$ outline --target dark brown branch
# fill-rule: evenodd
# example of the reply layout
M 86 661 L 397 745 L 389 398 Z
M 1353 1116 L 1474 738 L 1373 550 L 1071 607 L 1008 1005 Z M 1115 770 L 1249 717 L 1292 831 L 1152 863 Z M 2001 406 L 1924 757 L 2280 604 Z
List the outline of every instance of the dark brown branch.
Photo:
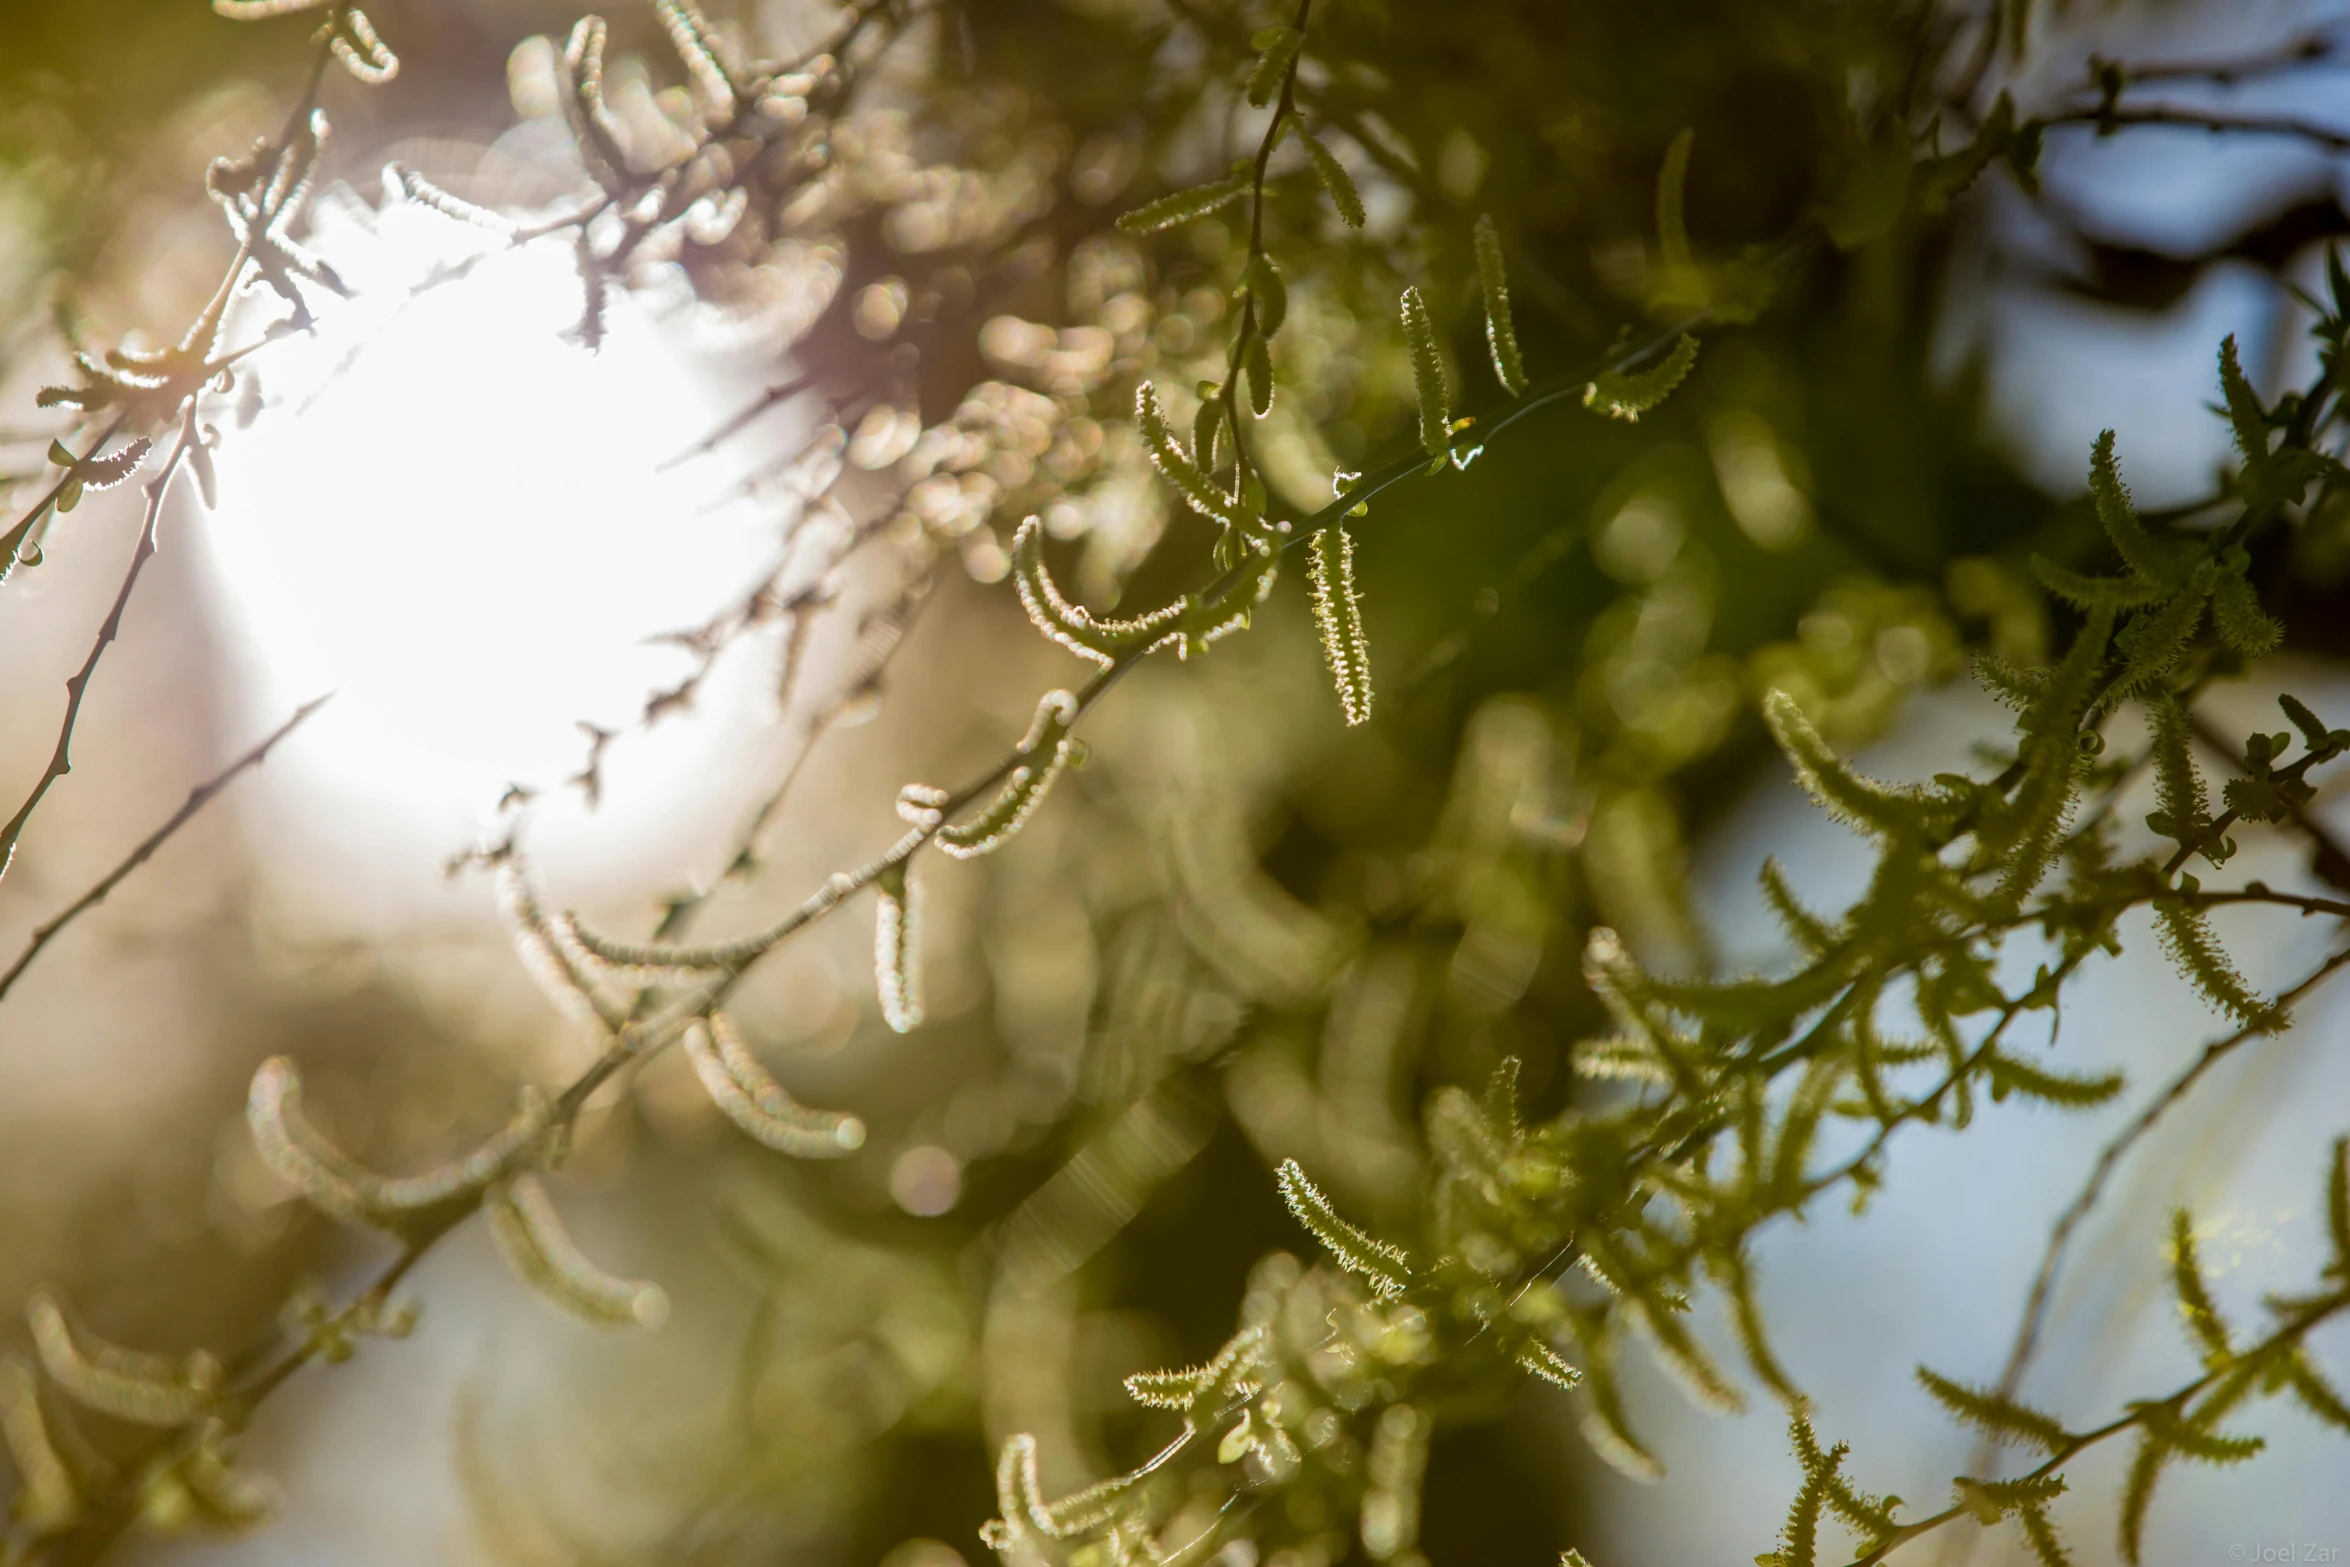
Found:
M 2051 116 L 2045 123 L 2051 127 L 2070 125 L 2094 125 L 2102 135 L 2123 128 L 2162 126 L 2201 130 L 2214 135 L 2238 134 L 2285 137 L 2307 141 L 2333 152 L 2350 152 L 2350 133 L 2294 117 L 2232 114 L 2165 106 L 2134 109 L 2098 107 Z
M 147 560 L 155 553 L 157 527 L 164 498 L 183 460 L 198 438 L 192 397 L 187 404 L 180 435 L 160 472 L 146 487 L 147 500 L 132 557 L 111 607 L 81 668 L 66 683 L 68 701 L 56 744 L 44 772 L 12 818 L 0 830 L 0 878 L 4 878 L 24 828 L 50 788 L 71 771 L 70 747 L 90 682 L 105 651 L 117 637 L 127 606 Z
M 2212 1042 L 2101 1151 L 2085 1184 L 2053 1227 L 1998 1389 L 1998 1396 L 2013 1400 L 2036 1353 L 2053 1292 L 2073 1235 L 2095 1207 L 2119 1162 L 2173 1106 L 2181 1102 L 2210 1068 L 2243 1045 L 2273 1032 L 2273 1027 L 2254 1024 Z M 2301 999 L 2350 963 L 2350 948 L 2344 948 L 2276 998 L 2281 1007 Z
M 13 985 L 50 941 L 75 919 L 103 900 L 218 794 L 243 773 L 261 765 L 272 750 L 330 698 L 331 693 L 303 704 L 275 731 L 209 779 L 193 788 L 178 810 L 78 899 L 35 929 L 25 949 L 0 978 L 0 998 L 4 998 Z

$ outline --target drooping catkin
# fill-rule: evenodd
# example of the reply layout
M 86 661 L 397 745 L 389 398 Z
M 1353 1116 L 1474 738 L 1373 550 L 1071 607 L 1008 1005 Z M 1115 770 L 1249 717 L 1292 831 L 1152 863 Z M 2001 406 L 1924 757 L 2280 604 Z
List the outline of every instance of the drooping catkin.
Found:
M 1145 380 L 1136 391 L 1136 427 L 1152 464 L 1195 511 L 1228 527 L 1238 525 L 1239 517 L 1233 497 L 1208 477 L 1179 444 L 1165 418 L 1153 385 Z
M 864 1123 L 852 1114 L 812 1109 L 795 1101 L 761 1065 L 730 1018 L 713 1012 L 706 1021 L 690 1024 L 682 1040 L 687 1059 L 715 1105 L 744 1132 L 770 1149 L 804 1158 L 839 1158 L 862 1146 L 866 1135 Z
M 1042 634 L 1085 659 L 1106 667 L 1128 652 L 1153 649 L 1181 636 L 1177 626 L 1186 609 L 1181 601 L 1134 620 L 1099 620 L 1083 607 L 1071 603 L 1059 592 L 1043 562 L 1043 523 L 1032 515 L 1015 532 L 1012 555 L 1014 585 L 1032 622 Z
M 902 862 L 885 870 L 875 881 L 877 905 L 874 944 L 877 993 L 884 1020 L 893 1031 L 906 1034 L 921 1024 L 923 1013 L 918 964 L 916 913 L 906 867 Z
M 1353 539 L 1341 525 L 1320 530 L 1310 542 L 1309 580 L 1314 618 L 1348 727 L 1366 723 L 1371 716 L 1373 695 L 1367 640 L 1353 573 Z
M 1604 371 L 1587 384 L 1583 399 L 1585 406 L 1610 418 L 1632 423 L 1662 403 L 1686 378 L 1697 361 L 1700 347 L 1696 338 L 1684 333 L 1666 356 L 1650 369 L 1636 372 Z
M 1347 227 L 1358 230 L 1365 225 L 1367 214 L 1352 176 L 1325 144 L 1312 134 L 1301 131 L 1297 134 L 1316 175 L 1331 198 L 1334 206 Z
M 1450 392 L 1432 319 L 1417 286 L 1407 286 L 1401 298 L 1401 319 L 1409 350 L 1417 403 L 1421 444 L 1432 460 L 1442 460 L 1449 455 L 1451 439 L 1451 413 Z
M 667 1294 L 654 1282 L 619 1278 L 600 1269 L 581 1252 L 570 1237 L 545 1190 L 535 1177 L 525 1174 L 489 1188 L 482 1204 L 498 1249 L 515 1273 L 550 1303 L 581 1320 L 601 1325 L 659 1326 L 668 1316 Z
M 1277 1189 L 1294 1217 L 1319 1241 L 1341 1267 L 1363 1277 L 1377 1295 L 1388 1298 L 1398 1297 L 1409 1283 L 1412 1271 L 1409 1256 L 1399 1247 L 1375 1239 L 1341 1218 L 1324 1194 L 1307 1177 L 1295 1160 L 1285 1160 L 1276 1170 Z
M 209 1408 L 220 1387 L 220 1364 L 200 1351 L 181 1360 L 122 1349 L 93 1340 L 86 1346 L 69 1322 L 60 1301 L 48 1290 L 36 1290 L 26 1304 L 27 1317 L 34 1345 L 45 1370 L 63 1393 L 89 1409 L 135 1424 L 168 1428 L 193 1420 Z
M 1073 693 L 1056 689 L 1043 695 L 1019 751 L 1022 761 L 1011 770 L 998 794 L 985 810 L 967 822 L 940 828 L 935 840 L 950 857 L 968 860 L 994 851 L 1014 837 L 1041 804 L 1060 773 L 1076 759 L 1078 743 L 1067 734 L 1079 711 Z
M 1482 297 L 1485 309 L 1488 343 L 1498 380 L 1513 397 L 1524 394 L 1528 382 L 1514 326 L 1505 265 L 1499 238 L 1490 215 L 1480 215 L 1474 230 L 1475 249 Z
M 30 1366 L 15 1354 L 0 1357 L 0 1431 L 20 1482 L 13 1510 L 17 1522 L 39 1535 L 67 1526 L 81 1513 L 82 1499 L 72 1473 L 60 1455 L 40 1405 L 36 1378 Z

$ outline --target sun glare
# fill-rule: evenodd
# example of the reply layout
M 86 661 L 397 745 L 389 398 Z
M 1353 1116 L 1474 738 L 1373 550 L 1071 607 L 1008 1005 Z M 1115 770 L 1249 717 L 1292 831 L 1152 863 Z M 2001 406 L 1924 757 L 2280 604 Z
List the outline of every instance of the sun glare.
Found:
M 324 799 L 324 837 L 361 856 L 367 839 L 427 840 L 443 852 L 463 846 L 510 783 L 556 785 L 582 765 L 582 721 L 617 729 L 691 666 L 685 652 L 647 639 L 699 623 L 762 574 L 776 545 L 773 526 L 746 505 L 703 511 L 715 480 L 659 468 L 738 405 L 746 383 L 691 352 L 662 321 L 614 299 L 609 336 L 593 355 L 566 334 L 581 312 L 580 286 L 566 250 L 555 244 L 483 255 L 464 278 L 415 291 L 435 269 L 488 249 L 481 235 L 430 212 L 398 207 L 322 213 L 321 247 L 354 283 L 355 300 L 323 310 L 317 335 L 280 344 L 261 358 L 259 413 L 220 449 L 220 510 L 195 529 L 207 541 L 227 639 L 248 683 L 237 706 L 254 722 L 326 689 L 337 695 L 287 754 L 271 802 Z M 648 796 L 714 764 L 719 724 L 684 722 L 637 741 L 625 769 Z M 703 711 L 760 698 L 759 681 L 739 672 L 704 689 Z

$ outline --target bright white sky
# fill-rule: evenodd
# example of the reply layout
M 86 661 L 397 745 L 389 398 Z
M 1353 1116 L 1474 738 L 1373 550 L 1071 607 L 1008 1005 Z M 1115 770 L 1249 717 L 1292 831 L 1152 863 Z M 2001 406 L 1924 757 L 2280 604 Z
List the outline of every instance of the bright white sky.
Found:
M 719 481 L 707 470 L 655 471 L 739 406 L 747 382 L 689 352 L 676 331 L 616 296 L 600 354 L 567 340 L 582 299 L 568 248 L 558 241 L 487 256 L 467 278 L 400 301 L 433 267 L 493 246 L 480 232 L 407 204 L 377 214 L 351 202 L 322 211 L 318 243 L 355 287 L 356 300 L 324 304 L 318 336 L 277 345 L 259 360 L 267 404 L 250 430 L 230 431 L 219 454 L 221 510 L 194 533 L 206 542 L 247 728 L 263 728 L 310 695 L 338 693 L 248 794 L 265 856 L 291 842 L 297 867 L 415 879 L 473 838 L 510 780 L 552 785 L 576 770 L 585 754 L 579 719 L 617 728 L 690 667 L 686 653 L 645 639 L 699 623 L 762 576 L 776 543 L 773 518 L 747 504 L 697 514 Z M 596 838 L 654 862 L 676 850 L 649 803 L 691 803 L 694 779 L 724 762 L 727 724 L 689 719 L 614 745 Z M 705 720 L 763 699 L 759 656 L 747 648 L 701 704 Z

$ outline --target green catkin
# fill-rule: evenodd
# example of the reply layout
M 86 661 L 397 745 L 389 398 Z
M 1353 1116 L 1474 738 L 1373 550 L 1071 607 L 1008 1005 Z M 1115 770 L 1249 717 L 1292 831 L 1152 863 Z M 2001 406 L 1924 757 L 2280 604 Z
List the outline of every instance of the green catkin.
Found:
M 2119 1527 L 2119 1544 L 2122 1557 L 2133 1565 L 2140 1561 L 2145 1519 L 2163 1467 L 2173 1450 L 2147 1433 L 2142 1435 L 2134 1450 L 2122 1493 Z
M 1041 804 L 1060 773 L 1077 759 L 1081 743 L 1067 735 L 1078 713 L 1077 699 L 1067 690 L 1054 690 L 1043 695 L 1018 753 L 1021 758 L 990 805 L 970 822 L 939 828 L 935 840 L 948 856 L 964 860 L 993 852 L 1014 837 Z
M 2165 1405 L 2151 1404 L 2140 1408 L 2139 1419 L 2150 1437 L 2162 1443 L 2168 1449 L 2193 1460 L 2214 1465 L 2231 1465 L 2249 1460 L 2265 1449 L 2265 1438 L 2255 1435 L 2229 1435 L 2213 1431 L 2204 1422 L 2219 1412 L 2199 1412 L 2195 1418 L 2184 1418 Z
M 2332 737 L 2322 722 L 2308 706 L 2287 692 L 2278 697 L 2280 708 L 2302 736 L 2305 747 L 2312 753 L 2333 750 Z
M 1485 312 L 1488 344 L 1497 378 L 1512 397 L 1521 396 L 1529 385 L 1515 331 L 1504 259 L 1499 238 L 1490 215 L 1480 215 L 1474 230 L 1475 253 Z
M 1421 445 L 1433 461 L 1441 462 L 1449 455 L 1451 442 L 1451 415 L 1450 392 L 1432 320 L 1417 286 L 1408 286 L 1401 296 L 1401 319 L 1409 351 L 1417 402 Z
M 1775 857 L 1765 858 L 1759 879 L 1766 898 L 1784 929 L 1806 956 L 1816 956 L 1828 950 L 1840 938 L 1840 931 L 1803 906 L 1787 882 L 1784 870 Z
M 1548 1345 L 1531 1339 L 1521 1347 L 1516 1358 L 1517 1364 L 1530 1374 L 1557 1387 L 1570 1390 L 1582 1382 L 1582 1373 Z
M 2181 1320 L 2207 1356 L 2222 1360 L 2233 1354 L 2232 1335 L 2203 1282 L 2190 1214 L 2183 1207 L 2173 1211 L 2168 1251 Z
M 2036 1559 L 2044 1567 L 2072 1567 L 2071 1559 L 2044 1508 L 2040 1506 L 2027 1504 L 2018 1509 L 2017 1514 L 2020 1529 Z
M 1767 693 L 1761 706 L 1767 726 L 1794 768 L 1800 784 L 1819 807 L 1841 822 L 1884 837 L 1926 832 L 1944 811 L 1936 809 L 1944 803 L 1921 790 L 1880 784 L 1853 771 L 1821 738 L 1792 696 L 1782 689 Z
M 2256 997 L 2219 945 L 2201 909 L 2182 897 L 2157 898 L 2152 905 L 2161 942 L 2175 964 L 2214 1007 L 2246 1026 L 2272 1030 L 2282 1026 L 2286 1018 L 2275 1006 Z
M 2115 452 L 2115 432 L 2109 429 L 2099 435 L 2093 447 L 2090 482 L 2095 508 L 2110 541 L 2133 573 L 2151 583 L 2166 584 L 2176 581 L 2175 563 L 2168 549 L 2148 534 L 2138 516 L 2128 490 L 2119 473 Z
M 1648 370 L 1636 372 L 1604 371 L 1587 384 L 1583 398 L 1584 406 L 1611 418 L 1633 423 L 1662 403 L 1686 378 L 1697 361 L 1700 346 L 1694 337 L 1684 333 L 1665 357 Z
M 2214 590 L 2212 605 L 2214 624 L 2223 641 L 2233 651 L 2247 658 L 2263 657 L 2279 648 L 2285 635 L 2282 625 L 2265 611 L 2254 588 L 2243 576 L 2230 574 L 2220 578 Z
M 2249 478 L 2270 462 L 2269 431 L 2265 408 L 2241 367 L 2233 333 L 2224 338 L 2219 351 L 2219 368 L 2225 408 L 2232 435 Z M 2249 488 L 2260 488 L 2255 478 Z
M 1038 631 L 1074 653 L 1106 668 L 1127 653 L 1151 650 L 1182 638 L 1178 624 L 1186 608 L 1179 602 L 1135 620 L 1097 620 L 1089 611 L 1064 599 L 1043 564 L 1043 530 L 1040 518 L 1031 516 L 1014 533 L 1011 573 L 1023 605 Z
M 2036 553 L 2030 557 L 2030 568 L 2041 584 L 2058 597 L 2082 609 L 2099 608 L 2115 611 L 2144 607 L 2163 598 L 2162 584 L 2136 573 L 2126 576 L 2091 576 L 2069 570 Z
M 1263 30 L 1253 41 L 1261 53 L 1244 88 L 1247 100 L 1253 107 L 1264 108 L 1277 96 L 1298 57 L 1305 35 L 1296 28 L 1284 26 Z
M 545 1190 L 534 1176 L 525 1174 L 487 1189 L 482 1205 L 499 1251 L 518 1277 L 556 1307 L 588 1323 L 658 1327 L 668 1315 L 668 1298 L 657 1284 L 612 1276 L 590 1262 L 571 1239 Z
M 1196 512 L 1228 527 L 1239 526 L 1240 519 L 1234 498 L 1222 487 L 1213 482 L 1176 441 L 1162 411 L 1154 386 L 1146 380 L 1137 388 L 1135 422 L 1145 450 L 1156 469 Z M 1269 370 L 1262 384 L 1268 408 L 1271 385 Z
M 1916 1372 L 1920 1385 L 1959 1420 L 2001 1443 L 2035 1445 L 2052 1454 L 2062 1451 L 2072 1438 L 2057 1419 L 2012 1399 L 1952 1381 L 1920 1365 Z
M 1309 580 L 1314 618 L 1348 727 L 1367 723 L 1372 713 L 1373 692 L 1366 635 L 1353 573 L 1353 540 L 1342 526 L 1334 526 L 1318 531 L 1310 542 Z
M 1366 212 L 1355 183 L 1343 164 L 1318 138 L 1301 130 L 1299 136 L 1315 174 L 1329 195 L 1344 224 L 1351 229 L 1361 229 L 1366 221 Z
M 760 1064 L 732 1022 L 722 1014 L 712 1013 L 707 1020 L 687 1027 L 682 1044 L 689 1063 L 716 1107 L 753 1139 L 776 1151 L 807 1158 L 839 1158 L 862 1146 L 866 1135 L 863 1122 L 853 1115 L 809 1109 L 795 1101 Z
M 2350 1138 L 2338 1138 L 2333 1145 L 2326 1194 L 2326 1211 L 2329 1239 L 2333 1250 L 2332 1271 L 2350 1281 Z
M 2128 653 L 2124 667 L 2114 680 L 2114 690 L 2118 695 L 2142 690 L 2168 678 L 2175 670 L 2201 624 L 2208 604 L 2208 594 L 2194 585 L 2178 588 L 2162 606 L 2133 620 L 2120 644 Z
M 2121 1072 L 2084 1076 L 2048 1071 L 2018 1057 L 1993 1048 L 1984 1059 L 1994 1101 L 2002 1101 L 2011 1093 L 2066 1108 L 2089 1108 L 2109 1101 L 2123 1089 L 2126 1079 Z
M 329 1217 L 403 1236 L 442 1210 L 499 1179 L 548 1137 L 549 1127 L 544 1104 L 527 1101 L 507 1127 L 466 1157 L 416 1176 L 387 1178 L 365 1168 L 316 1131 L 302 1114 L 299 1076 L 291 1061 L 278 1056 L 259 1067 L 248 1094 L 247 1121 L 262 1162 Z
M 1281 1197 L 1299 1223 L 1319 1241 L 1341 1267 L 1364 1278 L 1376 1294 L 1389 1299 L 1400 1295 L 1408 1284 L 1412 1273 L 1408 1254 L 1400 1248 L 1375 1239 L 1340 1218 L 1328 1200 L 1306 1176 L 1295 1160 L 1284 1160 L 1275 1173 Z
M 1250 186 L 1244 181 L 1225 179 L 1177 191 L 1124 214 L 1117 221 L 1117 227 L 1125 233 L 1139 237 L 1157 233 L 1212 214 L 1246 195 Z
M 2148 817 L 2148 825 L 2186 848 L 2204 848 L 2211 824 L 2205 787 L 2192 759 L 2190 733 L 2185 713 L 2175 697 L 2167 691 L 2158 691 L 2146 700 L 2152 723 L 2152 748 L 2158 812 Z
M 877 907 L 874 940 L 876 987 L 883 1018 L 891 1030 L 904 1035 L 919 1026 L 923 1017 L 918 961 L 916 917 L 904 863 L 888 867 L 875 881 Z

